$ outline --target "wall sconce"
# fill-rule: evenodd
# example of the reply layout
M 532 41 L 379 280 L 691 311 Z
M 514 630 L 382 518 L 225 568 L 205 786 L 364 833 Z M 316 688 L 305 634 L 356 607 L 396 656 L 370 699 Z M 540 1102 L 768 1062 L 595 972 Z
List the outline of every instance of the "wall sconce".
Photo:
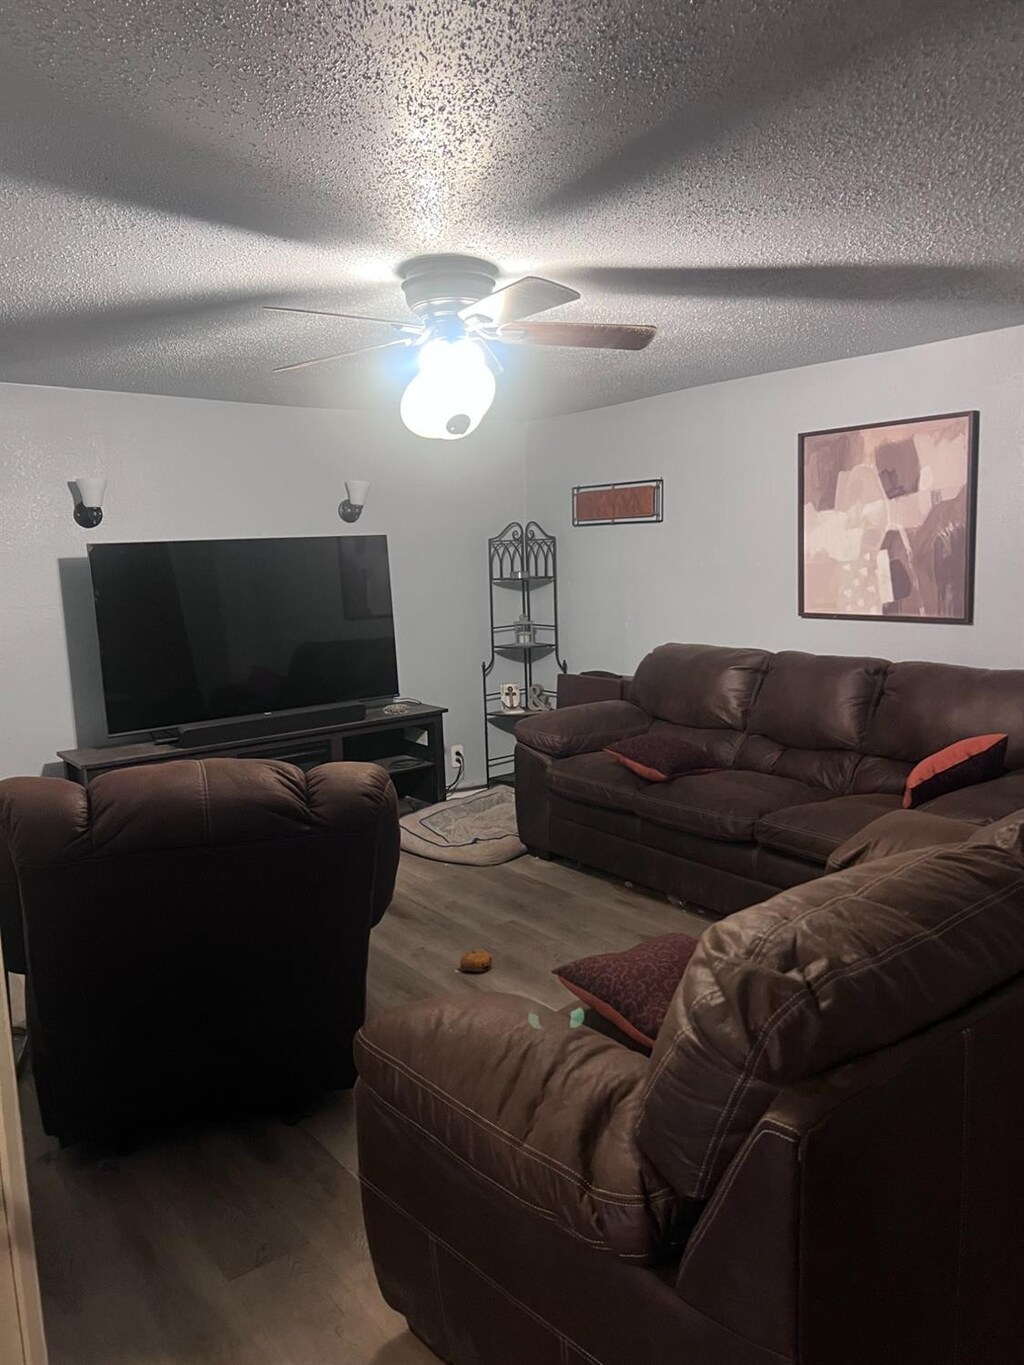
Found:
M 354 480 L 345 482 L 346 498 L 339 505 L 338 512 L 341 519 L 347 523 L 352 523 L 358 520 L 365 505 L 370 485 L 369 481 Z
M 79 526 L 90 529 L 99 525 L 103 518 L 102 506 L 107 480 L 100 477 L 79 477 L 73 481 L 78 495 L 74 508 L 74 519 Z

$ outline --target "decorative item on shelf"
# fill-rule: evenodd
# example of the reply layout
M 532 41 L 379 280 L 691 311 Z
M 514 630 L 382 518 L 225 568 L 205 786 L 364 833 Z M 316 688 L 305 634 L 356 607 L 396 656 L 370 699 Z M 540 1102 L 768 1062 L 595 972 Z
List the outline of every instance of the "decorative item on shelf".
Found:
M 107 480 L 102 477 L 79 477 L 72 481 L 77 494 L 73 514 L 77 525 L 90 530 L 99 525 L 103 518 L 102 506 Z
M 534 643 L 534 626 L 526 615 L 520 615 L 515 622 L 515 640 L 517 645 L 529 645 Z
M 338 511 L 340 518 L 347 523 L 354 523 L 359 519 L 366 502 L 370 485 L 369 481 L 361 480 L 345 481 L 346 498 L 339 504 Z
M 975 500 L 979 414 L 974 410 L 920 418 L 803 433 L 799 436 L 799 615 L 807 617 L 963 624 L 972 622 L 976 504 Z
M 527 709 L 531 711 L 544 711 L 552 709 L 550 700 L 542 684 L 538 683 L 531 683 L 527 703 Z
M 521 711 L 521 695 L 519 687 L 511 683 L 501 684 L 499 689 L 502 708 L 505 713 L 516 713 Z
M 613 525 L 643 523 L 660 523 L 663 519 L 663 480 L 659 478 L 639 481 L 583 486 L 575 486 L 572 490 L 572 519 L 574 527 L 590 525 Z

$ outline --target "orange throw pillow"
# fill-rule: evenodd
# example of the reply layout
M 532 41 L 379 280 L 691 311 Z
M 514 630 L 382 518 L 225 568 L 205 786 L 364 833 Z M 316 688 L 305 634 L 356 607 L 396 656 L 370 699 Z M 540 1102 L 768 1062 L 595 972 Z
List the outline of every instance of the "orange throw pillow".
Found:
M 913 808 L 947 793 L 999 777 L 1003 773 L 1008 740 L 1007 734 L 989 734 L 961 740 L 929 756 L 916 765 L 908 777 L 902 803 L 904 808 Z

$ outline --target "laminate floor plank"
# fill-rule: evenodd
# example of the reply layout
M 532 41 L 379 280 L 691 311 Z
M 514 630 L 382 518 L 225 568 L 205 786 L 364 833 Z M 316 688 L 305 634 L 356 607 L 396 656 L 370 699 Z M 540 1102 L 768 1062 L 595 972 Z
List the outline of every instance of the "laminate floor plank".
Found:
M 272 1119 L 164 1133 L 127 1156 L 101 1162 L 77 1147 L 62 1152 L 42 1131 L 30 1073 L 22 1077 L 22 1106 L 34 1223 L 51 1365 L 436 1365 L 436 1359 L 382 1300 L 373 1275 L 360 1213 L 353 1096 L 349 1092 L 330 1096 L 292 1128 Z M 394 903 L 372 936 L 367 988 L 369 1014 L 429 996 L 487 991 L 512 992 L 560 1009 L 572 1000 L 550 972 L 566 959 L 624 948 L 655 933 L 701 932 L 710 920 L 613 880 L 528 856 L 496 868 L 457 867 L 403 855 Z M 477 946 L 493 952 L 494 969 L 479 977 L 458 973 L 459 954 Z

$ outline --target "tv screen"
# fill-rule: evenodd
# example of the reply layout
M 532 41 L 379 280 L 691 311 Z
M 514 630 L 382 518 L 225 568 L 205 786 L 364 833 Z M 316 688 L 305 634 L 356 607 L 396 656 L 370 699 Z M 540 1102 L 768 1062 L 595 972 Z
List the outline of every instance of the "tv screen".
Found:
M 111 735 L 163 729 L 191 723 L 394 696 L 398 688 L 387 541 L 386 535 L 104 544 L 88 546 L 108 728 Z

